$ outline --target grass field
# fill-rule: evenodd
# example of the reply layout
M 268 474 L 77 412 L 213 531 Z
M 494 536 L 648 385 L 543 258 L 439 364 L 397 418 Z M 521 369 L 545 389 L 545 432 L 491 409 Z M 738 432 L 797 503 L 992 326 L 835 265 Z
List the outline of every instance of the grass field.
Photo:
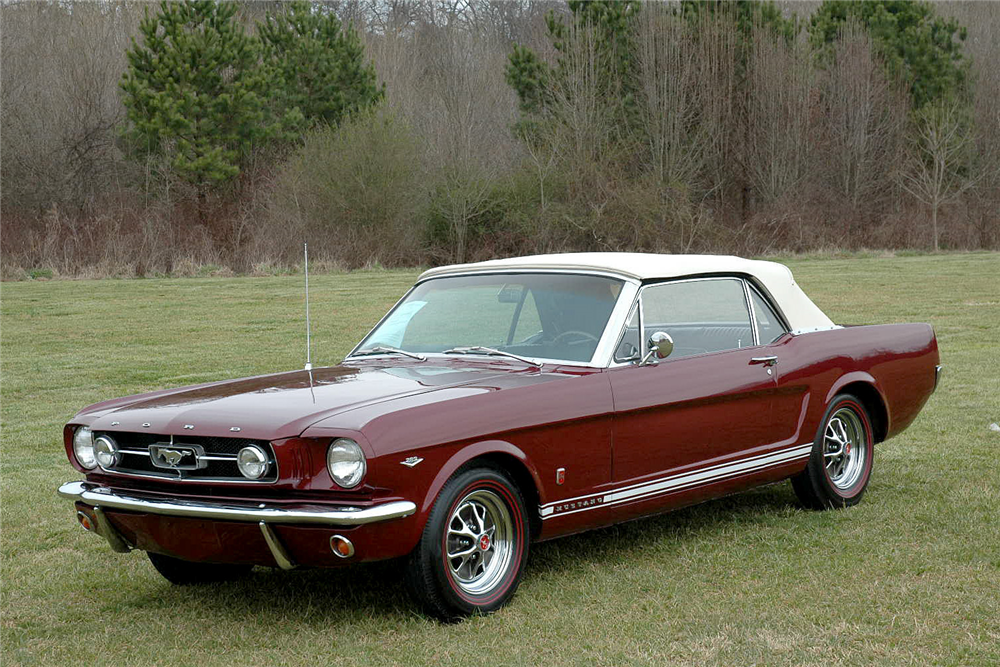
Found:
M 941 386 L 910 430 L 880 446 L 868 495 L 856 509 L 820 513 L 801 510 L 786 483 L 654 518 L 535 546 L 524 583 L 510 606 L 493 616 L 445 626 L 421 616 L 405 596 L 396 564 L 376 564 L 335 571 L 257 571 L 245 581 L 199 588 L 174 588 L 156 574 L 142 553 L 119 555 L 75 524 L 69 503 L 55 497 L 56 485 L 80 476 L 65 462 L 60 427 L 78 408 L 101 399 L 158 388 L 301 367 L 304 359 L 301 277 L 6 283 L 2 289 L 2 564 L 2 661 L 4 665 L 442 665 L 889 664 L 1000 665 L 1000 435 L 987 428 L 1000 418 L 1000 254 L 787 260 L 806 292 L 838 323 L 930 322 L 936 327 L 946 372 Z M 311 282 L 316 361 L 335 364 L 411 283 L 414 271 L 314 276 Z

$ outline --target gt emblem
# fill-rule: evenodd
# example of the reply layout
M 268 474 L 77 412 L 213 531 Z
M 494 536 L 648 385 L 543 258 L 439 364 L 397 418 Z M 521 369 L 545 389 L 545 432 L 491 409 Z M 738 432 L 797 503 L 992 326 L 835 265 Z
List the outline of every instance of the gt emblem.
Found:
M 420 457 L 413 456 L 401 461 L 402 465 L 412 468 L 424 460 L 424 459 Z

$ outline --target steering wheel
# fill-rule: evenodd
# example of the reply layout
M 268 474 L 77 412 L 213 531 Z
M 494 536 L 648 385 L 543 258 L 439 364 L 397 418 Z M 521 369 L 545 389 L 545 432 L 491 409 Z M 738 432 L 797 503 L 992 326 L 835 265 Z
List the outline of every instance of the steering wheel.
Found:
M 587 341 L 591 341 L 596 344 L 599 340 L 596 336 L 588 332 L 579 330 L 568 330 L 559 334 L 551 340 L 553 345 L 557 345 L 563 343 L 563 339 L 572 336 L 576 336 L 584 340 L 576 341 L 577 344 Z M 569 346 L 575 343 L 567 343 Z

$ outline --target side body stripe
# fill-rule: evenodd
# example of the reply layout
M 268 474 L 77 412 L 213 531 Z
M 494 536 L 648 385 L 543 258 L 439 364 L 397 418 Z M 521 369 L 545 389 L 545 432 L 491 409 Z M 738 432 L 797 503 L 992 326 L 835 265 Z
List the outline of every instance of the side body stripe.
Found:
M 711 466 L 698 470 L 677 474 L 611 491 L 575 497 L 550 503 L 540 506 L 539 510 L 542 520 L 590 510 L 600 507 L 642 500 L 691 487 L 707 484 L 742 475 L 808 457 L 813 447 L 812 442 L 763 455 L 755 456 L 733 462 Z

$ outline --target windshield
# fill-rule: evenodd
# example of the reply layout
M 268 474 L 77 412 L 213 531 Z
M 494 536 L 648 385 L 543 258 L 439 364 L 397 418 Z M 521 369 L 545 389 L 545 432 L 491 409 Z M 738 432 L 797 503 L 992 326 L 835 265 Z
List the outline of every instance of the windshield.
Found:
M 414 353 L 470 352 L 468 348 L 484 347 L 537 359 L 589 362 L 603 333 L 624 281 L 597 276 L 553 274 L 505 274 L 449 277 L 432 279 L 418 285 L 358 347 L 358 351 L 381 347 L 390 347 Z

